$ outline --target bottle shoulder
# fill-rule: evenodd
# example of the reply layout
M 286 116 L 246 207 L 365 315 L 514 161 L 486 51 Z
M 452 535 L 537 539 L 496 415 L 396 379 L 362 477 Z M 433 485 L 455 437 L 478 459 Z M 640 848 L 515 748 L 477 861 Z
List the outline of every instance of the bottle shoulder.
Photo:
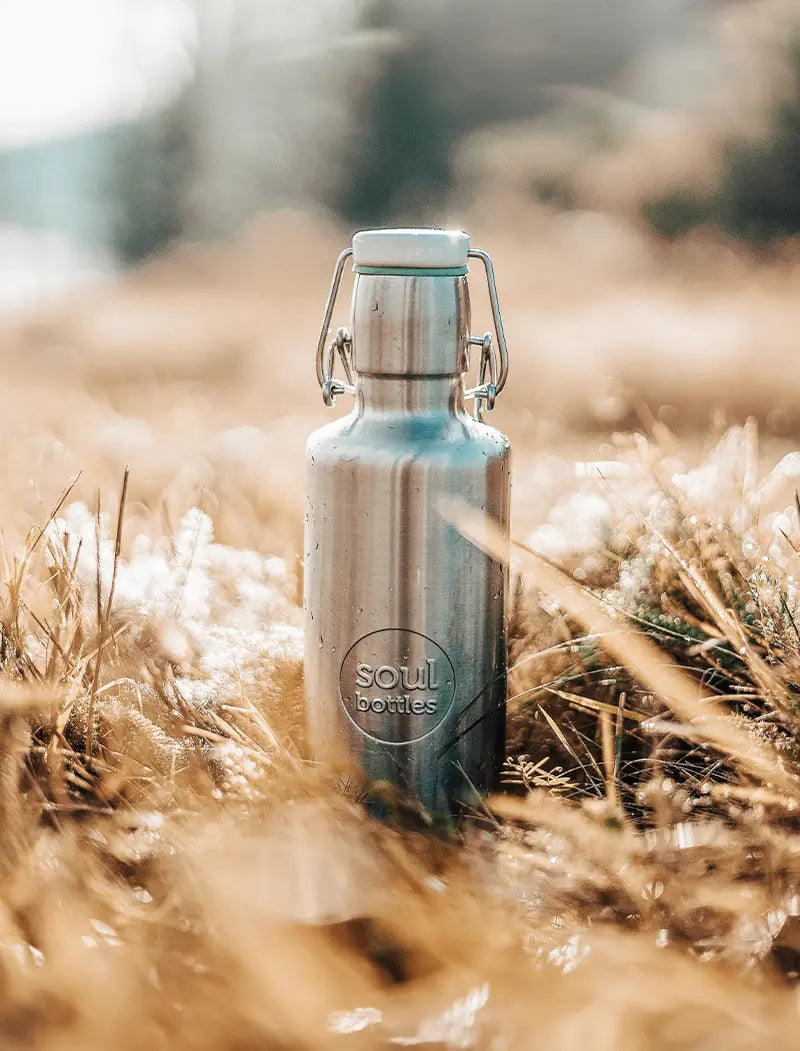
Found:
M 314 461 L 347 456 L 379 460 L 409 455 L 441 456 L 446 458 L 509 459 L 510 445 L 507 436 L 498 430 L 465 414 L 440 413 L 428 414 L 361 413 L 355 411 L 319 427 L 307 439 L 307 453 Z
M 307 451 L 321 451 L 346 434 L 352 423 L 352 413 L 345 416 L 340 417 L 321 425 L 310 433 L 306 442 Z
M 466 425 L 469 430 L 472 441 L 493 448 L 499 454 L 508 455 L 510 451 L 510 442 L 507 436 L 500 430 L 483 421 L 479 421 L 470 416 L 466 416 Z

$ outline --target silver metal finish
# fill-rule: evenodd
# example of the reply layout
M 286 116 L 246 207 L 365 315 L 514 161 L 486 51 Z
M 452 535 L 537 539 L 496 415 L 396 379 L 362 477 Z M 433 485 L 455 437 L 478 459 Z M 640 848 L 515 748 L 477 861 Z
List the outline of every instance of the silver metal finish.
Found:
M 483 346 L 479 375 L 479 385 L 464 391 L 464 399 L 475 399 L 475 418 L 480 420 L 481 402 L 489 412 L 494 406 L 495 397 L 504 389 L 508 373 L 509 361 L 507 345 L 500 311 L 493 265 L 487 253 L 476 249 L 469 249 L 468 258 L 480 259 L 485 271 L 499 353 L 499 368 L 496 358 L 497 352 L 491 339 L 491 334 L 486 333 L 482 339 L 470 338 L 469 344 Z M 336 395 L 344 393 L 355 394 L 349 364 L 349 333 L 341 327 L 329 349 L 326 363 L 325 346 L 337 297 L 346 263 L 353 255 L 353 248 L 347 248 L 341 253 L 337 260 L 326 304 L 316 355 L 316 372 L 326 406 L 334 405 Z M 337 349 L 347 376 L 347 384 L 333 378 L 334 356 Z M 491 381 L 487 384 L 485 379 L 486 368 L 490 367 Z
M 326 305 L 322 328 L 317 347 L 316 362 L 317 380 L 322 388 L 325 382 L 324 363 L 324 352 L 334 307 L 345 265 L 348 259 L 352 257 L 353 251 L 351 247 L 342 251 L 337 261 Z
M 475 417 L 480 419 L 481 402 L 484 402 L 487 410 L 493 409 L 496 396 L 504 389 L 508 373 L 509 361 L 507 346 L 500 312 L 493 266 L 490 258 L 485 252 L 478 250 L 469 250 L 468 258 L 478 258 L 482 263 L 485 270 L 493 318 L 500 356 L 500 364 L 498 369 L 490 333 L 486 333 L 481 341 L 470 339 L 470 343 L 479 343 L 484 347 L 481 360 L 478 386 L 466 392 L 464 396 L 475 398 Z M 492 379 L 490 383 L 485 383 L 486 364 L 490 365 Z
M 464 380 L 471 342 L 481 346 L 478 396 L 488 406 L 505 383 L 508 362 L 491 266 L 480 252 L 487 270 L 500 355 L 495 361 L 491 338 L 471 339 L 467 277 L 357 274 L 353 299 L 351 338 L 340 337 L 340 351 L 354 375 L 355 403 L 352 412 L 312 433 L 307 446 L 307 499 L 305 532 L 306 682 L 308 734 L 312 757 L 352 770 L 359 767 L 372 782 L 388 781 L 433 812 L 453 812 L 494 787 L 504 752 L 506 677 L 506 569 L 468 541 L 439 513 L 443 500 L 459 500 L 492 516 L 507 532 L 509 512 L 509 443 L 503 434 L 466 414 Z M 346 252 L 337 264 L 317 355 L 318 377 L 329 393 L 341 393 L 332 376 L 334 349 L 324 350 Z

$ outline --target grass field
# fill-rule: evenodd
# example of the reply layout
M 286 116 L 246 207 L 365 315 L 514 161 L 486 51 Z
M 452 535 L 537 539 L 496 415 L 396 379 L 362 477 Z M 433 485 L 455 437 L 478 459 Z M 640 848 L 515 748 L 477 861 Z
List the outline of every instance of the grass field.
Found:
M 493 252 L 513 360 L 509 388 L 493 419 L 514 441 L 514 538 L 507 788 L 459 835 L 432 831 L 425 815 L 399 804 L 387 824 L 372 823 L 349 792 L 303 761 L 300 572 L 303 442 L 325 416 L 313 374 L 313 350 L 332 263 L 347 236 L 318 218 L 272 216 L 227 246 L 193 246 L 78 299 L 6 321 L 0 340 L 4 372 L 0 722 L 0 1042 L 5 1049 L 227 1049 L 400 1046 L 631 1049 L 796 1047 L 800 962 L 800 614 L 795 322 L 799 270 L 791 247 L 767 261 L 702 238 L 664 246 L 610 219 L 598 240 L 597 217 L 538 215 L 516 236 L 500 216 L 474 216 L 475 243 Z M 488 327 L 484 297 L 474 294 L 475 331 Z

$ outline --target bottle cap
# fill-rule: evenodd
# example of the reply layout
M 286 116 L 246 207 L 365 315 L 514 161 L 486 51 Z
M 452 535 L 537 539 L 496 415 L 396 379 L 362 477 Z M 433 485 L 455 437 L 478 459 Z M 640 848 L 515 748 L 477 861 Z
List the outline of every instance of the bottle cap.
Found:
M 470 242 L 469 235 L 463 231 L 435 229 L 377 229 L 357 232 L 353 238 L 353 260 L 356 267 L 403 269 L 417 270 L 463 268 L 467 265 Z

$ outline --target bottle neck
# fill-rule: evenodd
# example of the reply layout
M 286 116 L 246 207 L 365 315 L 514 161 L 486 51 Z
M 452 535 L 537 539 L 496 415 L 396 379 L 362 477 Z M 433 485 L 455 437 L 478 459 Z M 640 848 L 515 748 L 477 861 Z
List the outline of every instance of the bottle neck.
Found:
M 374 377 L 398 377 L 404 380 L 453 378 L 467 371 L 470 316 L 469 297 L 466 276 L 413 276 L 388 273 L 374 274 L 358 273 L 355 282 L 351 320 L 351 352 L 353 369 L 358 374 Z
M 426 414 L 444 414 L 455 415 L 464 411 L 464 388 L 462 376 L 403 376 L 359 374 L 356 380 L 356 396 L 359 414 L 377 413 Z

